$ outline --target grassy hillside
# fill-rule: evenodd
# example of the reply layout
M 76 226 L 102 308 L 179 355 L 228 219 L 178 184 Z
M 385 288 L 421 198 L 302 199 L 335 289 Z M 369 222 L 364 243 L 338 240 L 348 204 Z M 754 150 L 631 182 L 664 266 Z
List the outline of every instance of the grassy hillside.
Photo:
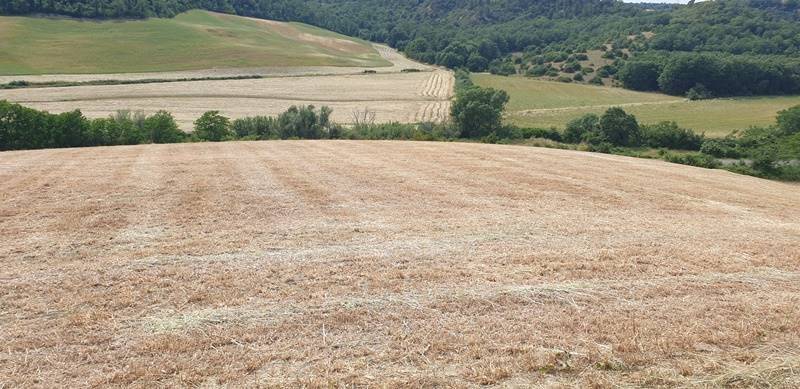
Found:
M 766 125 L 774 123 L 775 114 L 783 109 L 800 104 L 800 96 L 783 96 L 719 99 L 699 101 L 690 101 L 677 97 L 654 93 L 637 92 L 618 88 L 551 82 L 519 77 L 507 77 L 477 74 L 472 77 L 476 84 L 505 90 L 510 94 L 507 121 L 521 126 L 562 127 L 570 120 L 586 113 L 600 113 L 611 106 L 617 105 L 636 115 L 641 123 L 652 123 L 665 120 L 675 121 L 682 126 L 705 132 L 710 136 L 723 136 L 736 129 L 741 129 L 753 125 Z
M 191 11 L 170 19 L 152 19 L 137 21 L 91 21 L 87 20 L 17 17 L 0 17 L 0 71 L 0 75 L 71 73 L 103 73 L 146 72 L 203 69 L 219 67 L 310 66 L 362 66 L 373 67 L 389 65 L 368 43 L 304 24 L 266 21 L 201 11 Z

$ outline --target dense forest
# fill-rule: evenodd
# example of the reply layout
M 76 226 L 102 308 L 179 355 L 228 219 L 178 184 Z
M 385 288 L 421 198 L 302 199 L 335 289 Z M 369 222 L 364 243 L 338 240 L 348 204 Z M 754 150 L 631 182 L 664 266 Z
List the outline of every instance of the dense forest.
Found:
M 682 6 L 628 4 L 612 0 L 554 0 L 538 1 L 516 0 L 401 0 L 397 1 L 367 0 L 332 1 L 324 0 L 6 0 L 0 4 L 1 14 L 54 14 L 93 18 L 124 18 L 169 17 L 192 8 L 198 8 L 263 18 L 304 22 L 349 35 L 390 44 L 416 59 L 455 68 L 502 73 L 525 72 L 513 63 L 511 53 L 535 55 L 554 52 L 579 53 L 595 48 L 608 48 L 622 56 L 610 72 L 625 86 L 634 89 L 657 90 L 676 95 L 691 93 L 692 97 L 800 93 L 800 0 L 717 0 Z M 740 86 L 728 86 L 728 80 L 747 80 Z

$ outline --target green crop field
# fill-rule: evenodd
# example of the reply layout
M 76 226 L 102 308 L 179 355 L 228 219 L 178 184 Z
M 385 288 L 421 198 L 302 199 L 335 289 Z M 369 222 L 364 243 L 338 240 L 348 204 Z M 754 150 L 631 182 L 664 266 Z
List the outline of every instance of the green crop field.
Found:
M 190 11 L 171 19 L 159 19 L 116 21 L 96 21 L 59 18 L 0 17 L 0 75 L 47 74 L 86 74 L 191 70 L 228 67 L 309 66 L 353 66 L 376 67 L 389 65 L 369 43 L 303 24 L 264 21 L 202 11 Z
M 776 113 L 783 109 L 800 104 L 800 96 L 783 96 L 736 98 L 690 101 L 683 98 L 655 93 L 639 92 L 618 88 L 544 81 L 520 77 L 506 77 L 483 74 L 471 76 L 477 85 L 505 89 L 511 97 L 506 118 L 508 122 L 522 126 L 563 128 L 568 121 L 585 113 L 600 113 L 612 106 L 620 106 L 637 117 L 641 123 L 652 123 L 668 120 L 711 136 L 723 136 L 737 129 L 742 129 L 752 125 L 764 125 L 774 123 Z

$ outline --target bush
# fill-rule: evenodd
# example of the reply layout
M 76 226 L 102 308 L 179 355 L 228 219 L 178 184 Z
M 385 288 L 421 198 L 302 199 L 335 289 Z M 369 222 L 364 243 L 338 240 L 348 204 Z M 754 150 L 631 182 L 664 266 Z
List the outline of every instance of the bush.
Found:
M 454 74 L 455 82 L 455 88 L 456 92 L 457 92 L 466 88 L 473 87 L 474 85 L 470 77 L 470 73 L 468 71 L 461 69 L 457 69 Z
M 618 68 L 612 65 L 603 65 L 598 71 L 598 75 L 601 77 L 610 77 L 618 73 Z
M 487 59 L 477 53 L 473 52 L 469 57 L 467 61 L 466 65 L 469 70 L 473 72 L 482 72 L 487 70 L 489 63 Z
M 545 129 L 541 128 L 522 128 L 521 130 L 523 139 L 548 139 L 553 141 L 560 142 L 563 140 L 560 132 L 554 128 Z
M 666 161 L 681 164 L 711 169 L 720 167 L 719 162 L 712 156 L 700 153 L 682 154 L 666 153 L 664 157 Z
M 573 81 L 572 78 L 571 78 L 567 76 L 561 76 L 557 78 L 558 83 L 559 82 L 570 83 Z
M 0 150 L 13 150 L 17 149 L 46 147 L 49 142 L 49 137 L 44 134 L 46 117 L 44 113 L 9 102 L 5 100 L 0 100 Z
M 526 75 L 537 77 L 544 76 L 547 72 L 549 69 L 549 67 L 544 65 L 535 65 L 526 72 Z
M 752 168 L 761 173 L 768 176 L 774 175 L 776 171 L 777 155 L 776 151 L 774 147 L 764 147 L 752 153 Z
M 234 120 L 231 124 L 231 129 L 239 138 L 254 137 L 261 140 L 270 139 L 278 139 L 277 122 L 274 117 L 258 116 L 253 117 L 247 117 Z
M 713 95 L 710 90 L 703 85 L 698 83 L 687 91 L 686 96 L 689 100 L 700 100 L 713 98 Z
M 345 133 L 343 137 L 350 139 L 379 140 L 412 140 L 424 138 L 425 134 L 417 130 L 415 125 L 392 122 L 394 123 L 370 124 L 363 124 L 355 126 Z
M 661 66 L 656 63 L 648 62 L 641 62 L 631 61 L 622 66 L 618 74 L 620 80 L 625 88 L 643 91 L 654 91 L 659 89 L 658 79 L 661 71 Z
M 513 63 L 499 60 L 492 62 L 489 66 L 489 71 L 491 74 L 498 75 L 507 76 L 517 74 L 516 68 Z
M 732 135 L 741 149 L 748 150 L 753 150 L 773 144 L 778 144 L 783 136 L 782 131 L 778 128 L 773 126 L 765 127 L 751 126 L 744 130 L 734 132 Z
M 731 138 L 725 138 L 721 139 L 706 139 L 701 146 L 700 151 L 705 154 L 711 155 L 718 158 L 741 158 L 741 153 L 739 152 L 737 142 Z
M 551 52 L 544 53 L 544 57 L 545 61 L 550 62 L 562 62 L 567 60 L 568 58 L 568 54 L 563 52 Z
M 574 119 L 567 124 L 562 137 L 563 141 L 570 143 L 579 143 L 586 140 L 587 134 L 598 132 L 599 130 L 599 117 L 594 114 L 586 114 L 578 118 Z
M 462 137 L 475 138 L 483 137 L 500 128 L 502 116 L 506 105 L 509 100 L 509 96 L 505 91 L 473 86 L 461 90 L 457 92 L 456 97 L 451 109 L 451 115 L 460 132 Z
M 195 129 L 194 134 L 199 140 L 217 142 L 229 139 L 233 135 L 230 131 L 230 122 L 228 118 L 219 114 L 219 111 L 207 111 L 200 118 L 195 121 Z
M 185 133 L 179 129 L 173 117 L 169 112 L 164 111 L 160 111 L 155 114 L 146 118 L 143 124 L 144 132 L 149 135 L 149 140 L 154 143 L 175 143 L 182 142 L 186 137 L 186 133 Z
M 498 139 L 519 140 L 535 138 L 539 138 L 548 139 L 556 141 L 561 141 L 562 137 L 559 131 L 555 129 L 531 128 L 522 128 L 514 126 L 504 126 L 493 132 Z
M 332 111 L 328 106 L 322 106 L 318 113 L 313 105 L 307 106 L 292 106 L 285 112 L 279 115 L 276 120 L 276 132 L 281 139 L 297 138 L 304 139 L 316 139 L 328 137 L 331 125 L 330 118 Z
M 692 130 L 679 127 L 675 122 L 661 122 L 654 125 L 646 125 L 641 127 L 642 139 L 642 144 L 649 147 L 688 150 L 700 150 L 703 143 L 704 137 L 693 132 Z
M 614 147 L 611 143 L 603 141 L 591 141 L 586 144 L 586 151 L 596 152 L 601 153 L 607 154 L 612 152 Z M 591 133 L 596 135 L 598 133 Z
M 12 89 L 23 88 L 28 86 L 31 84 L 27 81 L 21 80 L 16 80 L 10 82 L 6 84 L 0 84 L 0 89 Z
M 777 142 L 779 149 L 778 151 L 781 158 L 787 160 L 800 160 L 800 132 L 791 135 L 786 137 Z
M 565 72 L 566 73 L 574 73 L 580 70 L 581 69 L 581 65 L 579 63 L 575 62 L 565 62 L 561 67 L 561 71 Z
M 601 117 L 599 127 L 604 139 L 610 143 L 617 146 L 635 146 L 639 144 L 641 136 L 639 126 L 635 116 L 628 114 L 621 108 L 616 107 L 608 109 Z
M 776 118 L 778 126 L 784 134 L 789 135 L 800 133 L 800 105 L 778 112 L 777 118 Z
M 53 143 L 62 147 L 76 147 L 89 146 L 93 145 L 88 136 L 90 128 L 90 123 L 82 114 L 79 110 L 72 111 L 50 116 L 49 129 L 53 134 Z
M 583 75 L 580 73 L 575 73 L 574 77 L 573 75 L 573 80 L 578 81 L 583 81 L 584 79 Z

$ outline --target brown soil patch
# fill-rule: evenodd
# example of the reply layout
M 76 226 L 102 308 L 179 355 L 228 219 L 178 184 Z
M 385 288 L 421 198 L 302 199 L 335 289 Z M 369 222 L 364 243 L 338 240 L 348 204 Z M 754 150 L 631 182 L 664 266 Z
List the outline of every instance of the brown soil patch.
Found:
M 158 386 L 479 386 L 587 386 L 794 387 L 800 385 L 800 213 L 798 187 L 724 172 L 616 156 L 523 147 L 453 143 L 300 141 L 132 146 L 0 153 L 0 387 Z

